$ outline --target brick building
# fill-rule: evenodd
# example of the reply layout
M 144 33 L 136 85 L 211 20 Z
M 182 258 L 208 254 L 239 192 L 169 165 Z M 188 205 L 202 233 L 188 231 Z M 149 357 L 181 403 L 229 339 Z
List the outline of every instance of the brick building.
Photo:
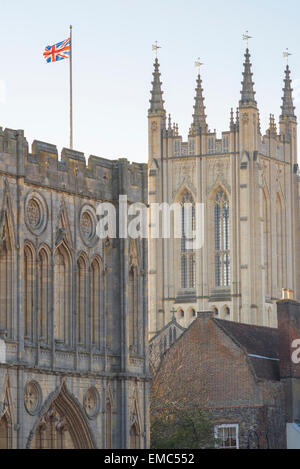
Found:
M 295 347 L 294 339 L 300 339 L 300 304 L 290 300 L 283 300 L 278 303 L 278 329 L 239 323 L 216 318 L 211 312 L 199 313 L 197 319 L 167 348 L 153 381 L 153 389 L 173 402 L 187 402 L 191 406 L 209 411 L 215 429 L 215 433 L 224 447 L 253 448 L 274 448 L 299 447 L 300 435 L 297 423 L 300 419 L 300 366 L 293 363 L 291 358 Z M 165 337 L 165 329 L 161 337 Z

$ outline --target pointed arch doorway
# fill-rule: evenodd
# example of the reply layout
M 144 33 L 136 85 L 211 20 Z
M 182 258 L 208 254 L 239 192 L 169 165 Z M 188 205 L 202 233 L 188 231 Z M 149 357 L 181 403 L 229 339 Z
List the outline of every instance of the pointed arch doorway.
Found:
M 81 410 L 67 390 L 64 383 L 58 396 L 52 402 L 42 417 L 35 429 L 31 443 L 28 445 L 33 449 L 91 449 L 95 448 L 91 434 Z

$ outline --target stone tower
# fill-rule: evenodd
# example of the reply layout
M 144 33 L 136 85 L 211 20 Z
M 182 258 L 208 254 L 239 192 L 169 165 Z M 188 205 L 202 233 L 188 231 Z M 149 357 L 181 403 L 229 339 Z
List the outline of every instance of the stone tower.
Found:
M 119 195 L 127 195 L 129 203 L 147 201 L 147 165 L 134 163 L 130 164 L 126 159 L 110 160 L 90 155 L 87 164 L 83 153 L 73 150 L 63 149 L 60 159 L 55 145 L 34 140 L 31 152 L 23 131 L 0 128 L 0 396 L 0 449 L 21 448 L 51 449 L 124 448 L 145 448 L 149 446 L 149 396 L 147 301 L 147 241 L 111 238 L 99 239 L 97 235 L 97 207 L 100 202 L 111 202 L 119 214 Z
M 271 114 L 269 129 L 262 135 L 258 107 L 255 95 L 250 51 L 247 46 L 243 68 L 241 98 L 236 113 L 231 109 L 229 130 L 222 132 L 221 138 L 209 129 L 206 118 L 202 82 L 199 71 L 197 78 L 193 119 L 186 142 L 179 133 L 178 125 L 166 118 L 158 61 L 155 59 L 149 114 L 149 172 L 148 177 L 149 203 L 179 203 L 183 205 L 187 202 L 204 204 L 204 245 L 202 249 L 186 250 L 184 241 L 177 239 L 149 239 L 149 288 L 150 334 L 154 334 L 171 321 L 175 310 L 177 319 L 182 326 L 187 326 L 194 320 L 197 311 L 212 310 L 218 317 L 240 322 L 270 326 L 277 326 L 277 310 L 276 301 L 281 298 L 283 289 L 292 290 L 295 300 L 300 298 L 300 273 L 299 174 L 297 162 L 297 122 L 293 103 L 290 70 L 288 65 L 285 72 L 282 107 L 278 131 L 275 122 L 275 118 Z

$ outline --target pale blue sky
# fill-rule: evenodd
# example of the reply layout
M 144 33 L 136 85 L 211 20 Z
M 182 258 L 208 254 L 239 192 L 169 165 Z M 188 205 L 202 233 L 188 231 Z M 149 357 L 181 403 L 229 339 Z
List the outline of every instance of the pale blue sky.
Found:
M 230 107 L 237 105 L 240 95 L 244 46 L 241 36 L 247 28 L 253 37 L 250 44 L 257 101 L 261 112 L 262 130 L 266 128 L 269 114 L 273 112 L 278 120 L 280 110 L 284 67 L 283 50 L 288 46 L 293 54 L 290 60 L 297 104 L 300 110 L 300 0 L 215 0 L 210 2 L 199 0 L 83 0 L 67 0 L 46 2 L 39 0 L 0 0 L 0 126 L 24 130 L 30 144 L 36 139 L 56 144 L 59 150 L 69 143 L 68 117 L 69 113 L 68 60 L 46 65 L 42 54 L 45 46 L 68 38 L 68 25 L 73 23 L 74 85 L 74 147 L 88 155 L 92 154 L 109 158 L 127 157 L 131 161 L 147 162 L 147 118 L 153 62 L 152 44 L 156 39 L 162 47 L 159 53 L 166 109 L 178 123 L 180 133 L 186 137 L 192 116 L 196 75 L 194 61 L 199 55 L 205 66 L 201 69 L 209 126 L 219 132 L 228 129 Z

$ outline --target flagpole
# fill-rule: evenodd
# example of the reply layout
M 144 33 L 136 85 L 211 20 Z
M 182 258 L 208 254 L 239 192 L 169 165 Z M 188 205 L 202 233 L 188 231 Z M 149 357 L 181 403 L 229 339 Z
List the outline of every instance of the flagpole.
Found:
M 73 104 L 72 75 L 72 25 L 70 25 L 70 63 L 69 61 L 70 69 L 70 149 L 73 149 Z

